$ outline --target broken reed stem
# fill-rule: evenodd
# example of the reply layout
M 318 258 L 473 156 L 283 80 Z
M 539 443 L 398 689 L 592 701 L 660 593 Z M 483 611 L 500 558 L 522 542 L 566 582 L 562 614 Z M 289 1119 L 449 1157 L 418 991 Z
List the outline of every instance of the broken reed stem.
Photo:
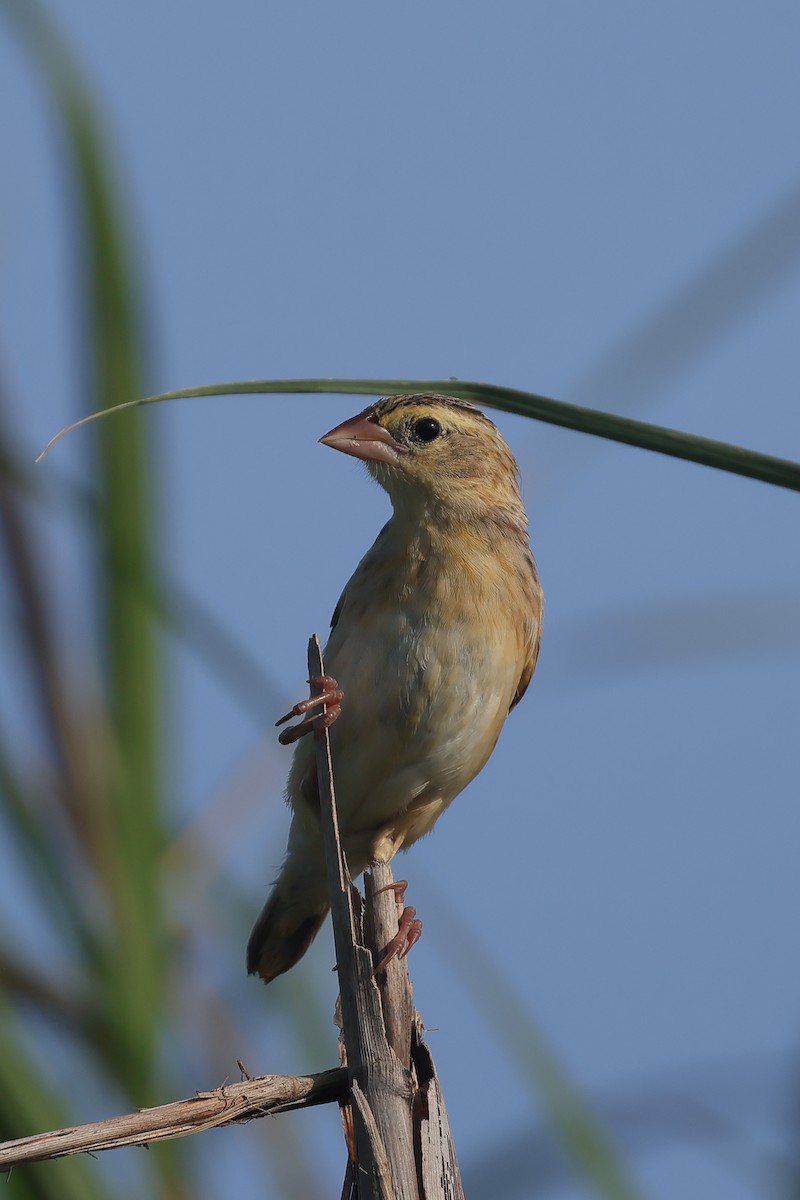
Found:
M 464 1200 L 454 1145 L 434 1064 L 422 1037 L 422 1023 L 414 1008 L 406 959 L 395 958 L 375 976 L 374 966 L 398 930 L 398 904 L 392 887 L 393 877 L 389 864 L 375 863 L 365 876 L 364 946 L 356 926 L 350 878 L 339 834 L 328 729 L 318 728 L 315 734 L 321 822 L 329 886 L 341 1000 L 342 1028 L 350 1085 L 357 1163 L 349 1166 L 344 1185 L 357 1197 L 372 1200 Z M 313 635 L 308 644 L 309 675 L 312 679 L 325 673 L 319 639 Z
M 320 815 L 330 896 L 341 1004 L 342 1026 L 351 1090 L 357 1102 L 352 1106 L 358 1164 L 357 1179 L 358 1195 L 384 1197 L 388 1200 L 418 1200 L 412 1121 L 412 1083 L 408 1060 L 401 1062 L 387 1041 L 380 993 L 373 976 L 373 956 L 362 943 L 355 924 L 350 877 L 340 841 L 328 729 L 318 728 L 315 732 Z M 308 643 L 309 677 L 325 675 L 320 640 L 315 634 Z
M 121 1116 L 35 1135 L 0 1144 L 0 1170 L 7 1171 L 24 1164 L 53 1159 L 72 1154 L 147 1144 L 157 1141 L 181 1137 L 229 1124 L 303 1107 L 343 1100 L 347 1092 L 347 1072 L 342 1067 L 315 1075 L 298 1077 L 277 1075 L 254 1077 L 238 1083 L 227 1084 L 208 1092 L 200 1092 L 193 1097 Z

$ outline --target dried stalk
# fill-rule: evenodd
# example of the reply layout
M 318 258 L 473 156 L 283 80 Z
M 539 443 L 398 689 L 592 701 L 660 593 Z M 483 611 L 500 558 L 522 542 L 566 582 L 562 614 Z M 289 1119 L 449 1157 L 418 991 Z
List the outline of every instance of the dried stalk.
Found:
M 360 1200 L 464 1200 L 456 1157 L 433 1060 L 422 1039 L 422 1023 L 414 1009 L 406 960 L 395 958 L 375 977 L 373 963 L 381 961 L 385 947 L 397 931 L 397 903 L 390 886 L 394 880 L 388 864 L 375 864 L 365 877 L 364 946 L 357 930 L 350 879 L 339 836 L 328 729 L 316 732 L 319 796 L 339 978 L 343 1032 L 351 1090 L 357 1161 L 347 1176 Z M 308 665 L 311 678 L 325 674 L 319 640 L 315 635 L 309 642 Z
M 314 1075 L 301 1077 L 274 1075 L 251 1078 L 239 1083 L 225 1084 L 213 1091 L 197 1093 L 194 1097 L 104 1120 L 31 1136 L 0 1144 L 0 1169 L 6 1171 L 23 1164 L 58 1158 L 72 1154 L 138 1145 L 185 1136 L 216 1127 L 302 1107 L 342 1100 L 347 1092 L 347 1072 L 340 1068 Z
M 358 1085 L 357 1099 L 353 1112 L 358 1168 L 359 1196 L 364 1182 L 369 1181 L 363 1195 L 386 1197 L 385 1177 L 387 1161 L 394 1187 L 390 1200 L 419 1200 L 414 1161 L 412 1119 L 412 1089 L 410 1072 L 389 1046 L 386 1036 L 380 995 L 373 976 L 373 955 L 362 945 L 356 929 L 351 883 L 339 836 L 328 729 L 315 732 L 320 806 L 339 981 L 343 1032 L 351 1089 Z M 315 635 L 309 641 L 308 662 L 310 678 L 324 674 L 320 641 Z

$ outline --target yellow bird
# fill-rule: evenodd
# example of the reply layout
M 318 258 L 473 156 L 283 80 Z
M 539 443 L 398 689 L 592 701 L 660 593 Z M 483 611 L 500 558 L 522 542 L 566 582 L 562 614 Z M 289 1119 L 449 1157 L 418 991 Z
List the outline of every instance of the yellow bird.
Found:
M 330 736 L 343 847 L 353 879 L 373 861 L 387 861 L 430 831 L 440 815 L 487 763 L 508 714 L 526 692 L 537 661 L 544 601 L 530 547 L 515 458 L 490 419 L 470 403 L 443 395 L 417 394 L 386 398 L 322 437 L 322 443 L 364 460 L 371 475 L 389 494 L 394 512 L 348 583 L 335 610 L 324 662 L 346 697 Z M 293 815 L 285 861 L 248 941 L 247 968 L 268 982 L 289 969 L 303 956 L 324 920 L 329 906 L 318 812 L 319 802 L 312 738 L 297 743 L 286 792 Z

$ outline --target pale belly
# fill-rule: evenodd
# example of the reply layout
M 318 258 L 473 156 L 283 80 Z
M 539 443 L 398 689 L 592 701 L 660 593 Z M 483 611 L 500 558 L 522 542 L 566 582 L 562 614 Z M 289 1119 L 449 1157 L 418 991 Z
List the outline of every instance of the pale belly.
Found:
M 330 731 L 339 818 L 348 858 L 354 875 L 371 858 L 387 859 L 428 832 L 444 809 L 482 768 L 492 751 L 511 704 L 519 678 L 519 639 L 515 630 L 473 619 L 444 627 L 397 612 L 350 625 L 351 633 L 337 625 L 326 652 L 326 670 L 337 678 L 345 693 L 341 716 Z M 290 799 L 299 798 L 294 807 L 300 816 L 302 785 L 313 773 L 313 743 L 308 737 L 298 745 L 289 782 Z

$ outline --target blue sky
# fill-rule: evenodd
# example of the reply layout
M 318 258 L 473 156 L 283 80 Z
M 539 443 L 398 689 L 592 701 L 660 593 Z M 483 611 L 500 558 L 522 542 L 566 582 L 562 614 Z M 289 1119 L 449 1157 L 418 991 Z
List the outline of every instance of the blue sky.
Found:
M 478 379 L 517 386 L 800 459 L 800 158 L 798 144 L 800 13 L 795 5 L 522 3 L 215 5 L 143 0 L 133 6 L 50 3 L 99 97 L 135 239 L 153 351 L 152 391 L 243 378 L 368 375 Z M 709 1141 L 660 1143 L 630 1158 L 643 1191 L 652 1198 L 772 1195 L 760 1151 L 785 1152 L 798 1076 L 798 690 L 800 578 L 795 494 L 502 414 L 496 419 L 518 458 L 548 610 L 538 673 L 485 771 L 402 865 L 426 924 L 411 972 L 439 1068 L 465 1173 L 507 1133 L 533 1137 L 541 1111 L 497 1042 L 448 962 L 435 885 L 490 948 L 578 1081 L 600 1101 L 663 1086 L 696 1098 L 743 1130 L 735 1155 Z M 225 622 L 276 682 L 279 701 L 302 695 L 306 637 L 326 628 L 341 587 L 387 516 L 387 501 L 356 463 L 317 445 L 318 437 L 364 404 L 344 396 L 197 400 L 149 411 L 162 467 L 163 554 L 173 574 Z M 8 165 L 0 233 L 2 356 L 19 405 L 19 435 L 32 452 L 82 410 L 82 382 L 74 360 L 70 228 L 57 123 L 16 43 L 0 44 L 3 157 Z M 167 649 L 179 677 L 171 699 L 178 811 L 240 873 L 255 912 L 284 846 L 286 818 L 279 800 L 288 758 L 226 692 L 185 650 Z M 270 1024 L 268 998 L 240 1053 L 258 1072 L 324 1069 L 335 1054 L 308 1063 Z M 243 976 L 243 947 L 211 936 L 207 984 L 233 997 L 258 985 Z M 79 588 L 80 555 L 56 527 L 50 538 L 76 591 L 71 631 L 77 648 L 90 637 Z M 315 1115 L 321 1155 L 336 1173 L 341 1155 L 335 1116 Z M 304 969 L 333 995 L 330 940 L 320 939 Z M 80 472 L 80 433 L 57 448 L 61 466 Z

